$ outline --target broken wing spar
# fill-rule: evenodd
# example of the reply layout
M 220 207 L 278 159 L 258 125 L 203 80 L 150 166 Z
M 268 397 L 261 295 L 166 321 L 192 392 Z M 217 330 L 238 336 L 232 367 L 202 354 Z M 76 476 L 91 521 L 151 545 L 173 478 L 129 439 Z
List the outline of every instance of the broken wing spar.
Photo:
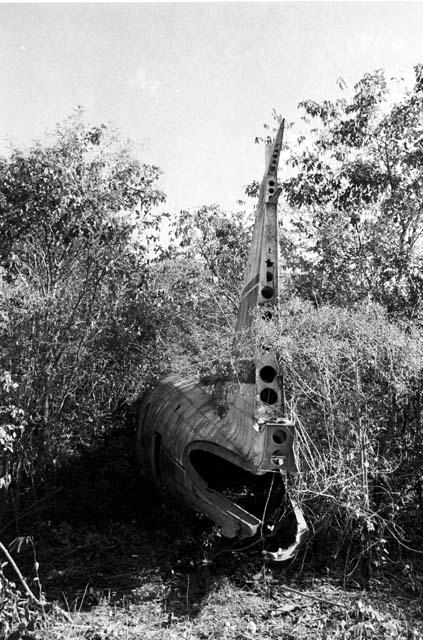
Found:
M 140 401 L 137 422 L 137 454 L 144 475 L 185 505 L 206 515 L 220 527 L 224 536 L 244 538 L 259 535 L 265 539 L 268 557 L 283 561 L 292 556 L 308 531 L 299 508 L 288 499 L 284 472 L 297 473 L 294 449 L 294 426 L 286 414 L 283 389 L 283 378 L 278 368 L 276 354 L 261 344 L 256 344 L 254 361 L 248 365 L 249 375 L 237 375 L 235 379 L 186 379 L 170 375 Z M 274 142 L 266 148 L 265 172 L 261 186 L 251 244 L 239 308 L 234 340 L 234 356 L 242 352 L 243 339 L 252 326 L 253 317 L 260 312 L 265 322 L 273 322 L 273 310 L 279 294 L 278 272 L 279 252 L 277 203 L 280 191 L 277 185 L 277 172 L 285 125 L 282 120 Z M 225 412 L 221 410 L 216 399 L 217 391 L 226 398 Z M 278 542 L 288 534 L 291 544 L 282 548 Z

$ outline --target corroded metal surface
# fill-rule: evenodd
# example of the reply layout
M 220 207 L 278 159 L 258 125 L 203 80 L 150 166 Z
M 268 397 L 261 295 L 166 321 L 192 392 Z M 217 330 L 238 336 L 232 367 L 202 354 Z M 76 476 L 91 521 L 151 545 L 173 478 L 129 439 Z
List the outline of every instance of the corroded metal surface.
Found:
M 176 376 L 168 377 L 142 399 L 138 415 L 137 452 L 144 474 L 153 480 L 156 485 L 181 500 L 188 506 L 203 513 L 221 527 L 223 535 L 230 537 L 267 536 L 280 530 L 288 510 L 294 524 L 293 542 L 288 549 L 269 552 L 274 560 L 284 560 L 291 556 L 305 535 L 306 526 L 298 507 L 290 503 L 285 492 L 280 499 L 284 506 L 276 505 L 266 514 L 266 506 L 260 505 L 255 497 L 267 491 L 267 484 L 270 478 L 269 498 L 275 475 L 298 472 L 294 449 L 294 426 L 286 414 L 282 373 L 279 369 L 276 354 L 262 343 L 256 345 L 254 361 L 247 366 L 248 375 L 239 373 L 245 366 L 242 357 L 242 343 L 252 327 L 254 317 L 261 316 L 261 322 L 271 323 L 279 292 L 278 275 L 279 264 L 277 203 L 280 190 L 277 185 L 277 171 L 283 136 L 284 123 L 282 121 L 274 142 L 267 148 L 265 173 L 262 181 L 234 339 L 234 358 L 239 374 L 232 379 L 182 379 Z M 218 389 L 220 401 L 216 399 L 213 389 Z

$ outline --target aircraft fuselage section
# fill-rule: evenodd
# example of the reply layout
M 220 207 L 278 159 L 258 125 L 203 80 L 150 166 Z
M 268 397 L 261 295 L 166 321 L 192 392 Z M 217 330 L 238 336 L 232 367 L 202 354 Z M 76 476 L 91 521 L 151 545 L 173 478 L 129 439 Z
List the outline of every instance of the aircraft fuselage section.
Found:
M 279 249 L 277 204 L 280 191 L 277 182 L 277 169 L 282 146 L 284 124 L 282 120 L 274 141 L 267 147 L 265 169 L 256 210 L 252 238 L 238 310 L 231 360 L 233 372 L 227 379 L 209 375 L 210 380 L 186 379 L 175 376 L 167 377 L 142 399 L 139 407 L 137 437 L 137 453 L 145 476 L 190 507 L 203 513 L 221 527 L 223 535 L 245 537 L 260 533 L 263 538 L 274 536 L 285 526 L 288 512 L 293 516 L 296 541 L 286 552 L 279 549 L 271 557 L 283 561 L 293 554 L 306 529 L 301 513 L 288 499 L 281 472 L 296 473 L 297 469 L 294 451 L 294 426 L 287 416 L 283 376 L 276 353 L 266 341 L 267 332 L 260 333 L 260 323 L 273 324 L 279 293 Z M 253 357 L 246 347 L 253 339 Z M 278 492 L 272 491 L 279 482 Z
M 293 436 L 292 425 L 281 420 L 259 426 L 255 422 L 246 402 L 245 406 L 240 402 L 233 404 L 229 398 L 230 408 L 224 417 L 219 416 L 215 398 L 208 388 L 194 379 L 183 379 L 173 376 L 165 379 L 141 401 L 138 416 L 137 452 L 144 474 L 153 479 L 156 485 L 164 489 L 175 497 L 180 497 L 189 506 L 204 513 L 222 527 L 223 534 L 230 537 L 237 535 L 241 537 L 254 535 L 262 521 L 224 496 L 208 479 L 216 473 L 221 465 L 236 468 L 252 475 L 260 476 L 272 471 L 279 471 L 284 464 L 285 471 L 296 472 L 296 466 L 293 448 Z M 235 384 L 227 382 L 228 387 Z M 212 464 L 216 469 L 209 469 Z

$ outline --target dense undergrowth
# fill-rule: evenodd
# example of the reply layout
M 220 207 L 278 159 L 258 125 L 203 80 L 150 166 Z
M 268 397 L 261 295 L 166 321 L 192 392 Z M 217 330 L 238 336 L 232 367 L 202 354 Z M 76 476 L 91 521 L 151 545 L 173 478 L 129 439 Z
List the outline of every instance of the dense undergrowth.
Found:
M 420 638 L 423 631 L 421 604 L 423 567 L 416 558 L 396 556 L 387 570 L 375 569 L 364 590 L 358 573 L 349 575 L 341 565 L 328 563 L 323 538 L 316 536 L 312 549 L 303 550 L 294 561 L 284 565 L 264 562 L 260 545 L 238 552 L 239 544 L 220 538 L 207 520 L 162 500 L 140 481 L 131 451 L 132 431 L 129 427 L 109 435 L 103 445 L 62 472 L 55 480 L 60 492 L 48 509 L 43 509 L 20 521 L 20 534 L 10 549 L 36 596 L 46 601 L 43 608 L 31 602 L 9 564 L 2 569 L 2 635 L 6 638 L 111 640 L 115 638 L 192 639 L 309 638 L 311 634 L 329 638 Z M 87 486 L 93 488 L 87 499 Z M 60 606 L 48 607 L 52 601 Z
M 315 535 L 320 534 L 326 541 L 326 552 L 335 562 L 343 556 L 348 571 L 360 568 L 364 576 L 371 571 L 370 565 L 379 566 L 389 562 L 390 553 L 400 552 L 401 544 L 409 548 L 421 549 L 423 506 L 420 486 L 422 455 L 421 418 L 423 351 L 422 333 L 409 322 L 393 323 L 379 305 L 367 305 L 347 310 L 325 306 L 316 309 L 296 299 L 281 305 L 278 322 L 266 339 L 277 350 L 287 382 L 287 393 L 297 426 L 298 450 L 303 472 L 296 482 L 296 498 L 302 504 Z
M 159 169 L 136 160 L 131 147 L 106 126 L 86 126 L 81 113 L 75 114 L 48 139 L 25 152 L 16 149 L 0 161 L 0 535 L 6 563 L 0 568 L 2 637 L 113 638 L 123 629 L 126 637 L 177 638 L 327 637 L 410 638 L 420 611 L 423 504 L 422 456 L 423 261 L 421 204 L 423 200 L 422 67 L 417 64 L 415 85 L 396 105 L 389 102 L 389 88 L 382 71 L 364 75 L 350 100 L 301 103 L 307 134 L 284 148 L 285 160 L 292 165 L 292 175 L 283 182 L 281 242 L 283 292 L 273 325 L 258 326 L 258 337 L 275 349 L 285 381 L 288 406 L 296 422 L 302 474 L 288 483 L 304 510 L 313 535 L 294 561 L 280 569 L 263 564 L 260 544 L 242 553 L 225 543 L 206 521 L 165 503 L 140 483 L 133 455 L 133 402 L 169 370 L 187 375 L 220 374 L 233 367 L 231 348 L 237 305 L 250 234 L 251 216 L 247 210 L 228 214 L 215 205 L 172 216 L 155 213 L 164 196 L 158 187 Z M 159 241 L 162 222 L 171 217 L 166 247 Z M 26 579 L 21 579 L 6 553 L 12 554 Z M 246 194 L 255 197 L 258 185 L 252 184 Z M 62 612 L 50 604 L 59 601 Z

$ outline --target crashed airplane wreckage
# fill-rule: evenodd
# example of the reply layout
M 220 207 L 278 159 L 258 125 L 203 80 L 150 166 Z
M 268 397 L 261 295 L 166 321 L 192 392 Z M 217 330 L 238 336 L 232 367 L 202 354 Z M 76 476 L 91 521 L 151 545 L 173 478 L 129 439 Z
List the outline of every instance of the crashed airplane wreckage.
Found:
M 140 401 L 137 422 L 137 453 L 144 475 L 152 479 L 155 485 L 169 493 L 189 507 L 204 514 L 220 527 L 223 536 L 240 538 L 255 537 L 263 540 L 265 557 L 276 560 L 286 560 L 292 556 L 307 534 L 307 527 L 300 508 L 288 498 L 285 475 L 298 473 L 294 447 L 294 425 L 286 414 L 283 379 L 275 353 L 261 344 L 256 344 L 254 361 L 247 365 L 239 358 L 233 379 L 211 376 L 200 379 L 182 379 L 176 376 L 166 378 Z M 284 125 L 282 121 L 275 139 L 266 149 L 266 165 L 257 207 L 252 240 L 238 313 L 234 344 L 235 363 L 243 340 L 252 327 L 255 316 L 260 315 L 264 322 L 272 322 L 273 310 L 278 298 L 278 222 L 277 205 L 280 189 L 277 185 L 277 171 L 282 144 Z M 226 399 L 226 410 L 222 411 L 221 397 Z

